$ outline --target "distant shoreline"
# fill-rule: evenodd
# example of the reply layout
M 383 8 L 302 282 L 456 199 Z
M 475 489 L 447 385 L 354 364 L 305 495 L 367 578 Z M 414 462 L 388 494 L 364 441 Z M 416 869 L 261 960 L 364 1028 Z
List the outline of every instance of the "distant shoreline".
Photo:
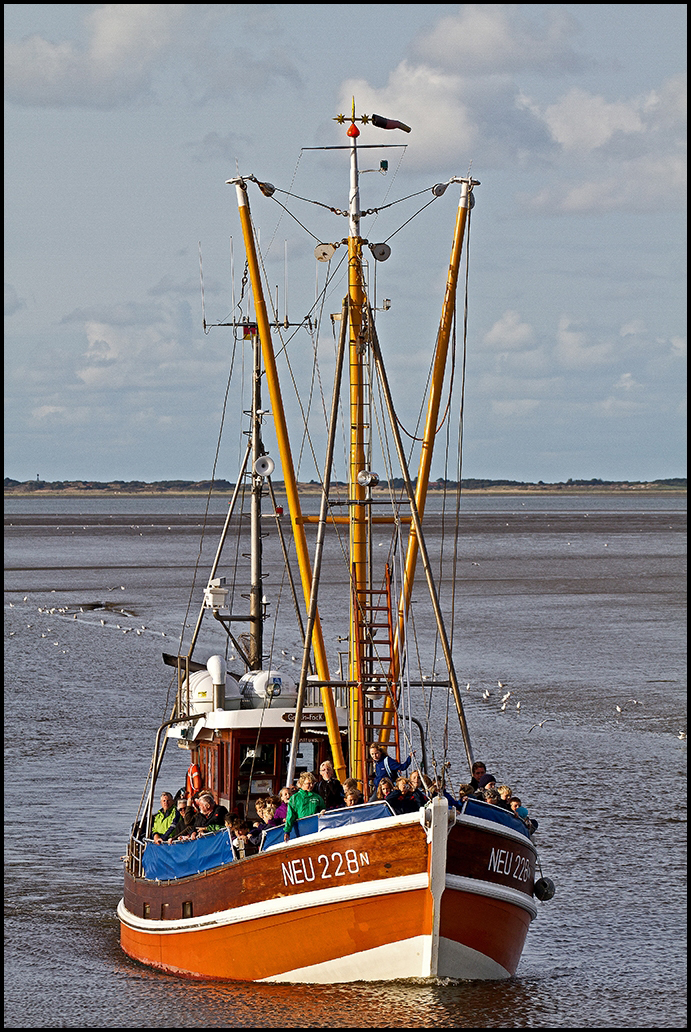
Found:
M 611 484 L 576 484 L 572 483 L 544 484 L 508 484 L 466 487 L 462 487 L 462 494 L 483 496 L 492 495 L 585 495 L 630 494 L 662 495 L 687 493 L 686 483 L 681 484 L 620 482 Z M 144 485 L 135 489 L 98 488 L 71 486 L 57 489 L 37 487 L 29 488 L 24 484 L 4 488 L 4 498 L 107 498 L 206 497 L 209 492 L 208 488 L 191 487 L 187 489 L 157 487 L 153 485 Z M 304 496 L 313 496 L 322 494 L 318 484 L 298 484 L 299 493 Z M 227 495 L 233 489 L 229 484 L 211 490 L 214 497 Z M 428 487 L 428 494 L 437 496 L 444 493 L 444 488 L 435 484 Z M 285 498 L 285 488 L 283 482 L 274 482 L 274 489 L 277 495 Z M 385 497 L 388 489 L 380 487 L 373 491 L 373 496 Z M 343 485 L 334 485 L 332 490 L 335 497 L 343 493 Z M 458 488 L 454 483 L 446 486 L 446 494 L 454 494 Z M 399 493 L 402 487 L 396 484 L 395 489 Z

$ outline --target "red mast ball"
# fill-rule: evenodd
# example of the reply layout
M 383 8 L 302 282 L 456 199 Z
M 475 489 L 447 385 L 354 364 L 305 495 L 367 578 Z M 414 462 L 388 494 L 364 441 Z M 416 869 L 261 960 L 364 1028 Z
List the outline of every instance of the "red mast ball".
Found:
M 352 138 L 356 138 L 360 135 L 360 131 L 354 123 L 351 123 L 347 131 L 347 135 Z
M 411 132 L 411 128 L 399 121 L 388 119 L 378 115 L 373 114 L 371 118 L 372 124 L 376 127 L 384 129 L 400 129 L 408 133 Z

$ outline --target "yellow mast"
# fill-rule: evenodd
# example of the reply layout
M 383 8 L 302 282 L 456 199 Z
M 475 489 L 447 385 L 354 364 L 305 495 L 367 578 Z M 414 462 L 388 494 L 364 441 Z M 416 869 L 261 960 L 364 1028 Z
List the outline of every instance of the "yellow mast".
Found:
M 461 189 L 448 272 L 446 288 L 439 327 L 427 413 L 421 449 L 415 495 L 416 506 L 421 519 L 424 515 L 434 446 L 436 437 L 450 339 L 453 322 L 462 249 L 469 212 L 474 203 L 472 194 L 473 188 L 480 183 L 470 178 L 460 179 L 454 176 L 451 181 L 460 183 Z M 413 524 L 408 540 L 403 582 L 398 611 L 398 622 L 399 632 L 395 647 L 394 669 L 397 677 L 400 667 L 405 621 L 409 607 L 419 549 L 419 539 Z M 391 721 L 391 708 L 387 701 L 387 718 Z
M 269 322 L 263 291 L 245 180 L 239 177 L 226 182 L 236 186 L 238 206 L 245 247 L 265 370 L 283 473 L 303 591 L 306 603 L 309 608 L 312 583 L 312 571 L 302 517 L 300 502 L 279 382 Z M 345 780 L 346 772 L 336 709 L 331 688 L 324 684 L 321 689 L 322 700 L 336 775 L 340 780 Z M 329 681 L 329 671 L 320 620 L 317 613 L 312 640 L 317 675 L 320 681 Z
M 352 579 L 351 596 L 357 598 L 357 592 L 367 587 L 368 517 L 365 504 L 366 486 L 360 482 L 359 475 L 366 467 L 363 406 L 364 402 L 364 365 L 366 349 L 364 335 L 364 308 L 366 300 L 362 264 L 362 240 L 360 233 L 359 175 L 357 157 L 357 141 L 359 130 L 355 123 L 355 102 L 353 98 L 352 116 L 347 132 L 350 142 L 350 176 L 348 249 L 349 255 L 348 283 L 349 313 L 349 358 L 350 462 L 349 473 L 350 567 Z M 350 774 L 364 787 L 366 771 L 363 767 L 363 755 L 367 745 L 362 739 L 360 687 L 354 687 L 350 694 Z M 351 610 L 350 641 L 350 681 L 356 682 L 357 650 L 358 646 L 354 623 L 354 615 Z

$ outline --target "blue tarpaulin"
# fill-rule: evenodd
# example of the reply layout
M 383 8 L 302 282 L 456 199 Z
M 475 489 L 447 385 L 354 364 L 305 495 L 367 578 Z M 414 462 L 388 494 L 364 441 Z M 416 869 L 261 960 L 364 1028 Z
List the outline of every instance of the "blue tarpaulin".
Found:
M 383 800 L 358 806 L 342 808 L 335 810 L 320 812 L 318 816 L 318 826 L 320 831 L 341 827 L 357 823 L 391 817 L 393 812 L 387 803 Z
M 330 811 L 321 811 L 319 814 L 299 819 L 294 825 L 290 835 L 291 839 L 357 823 L 393 816 L 392 810 L 384 800 L 353 807 L 348 807 Z M 264 850 L 284 841 L 284 825 L 267 830 L 261 849 Z
M 511 812 L 477 799 L 468 798 L 462 812 L 469 815 L 479 817 L 499 823 L 519 832 L 530 839 L 530 834 L 526 826 L 521 819 L 515 816 Z
M 189 876 L 229 863 L 235 859 L 228 830 L 225 830 L 190 841 L 156 844 L 148 841 L 142 857 L 144 875 L 147 879 L 165 881 Z

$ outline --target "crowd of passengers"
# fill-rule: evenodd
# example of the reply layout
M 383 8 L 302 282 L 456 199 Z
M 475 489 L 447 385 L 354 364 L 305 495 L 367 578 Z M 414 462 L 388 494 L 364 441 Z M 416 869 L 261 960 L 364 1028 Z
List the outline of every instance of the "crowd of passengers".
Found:
M 155 844 L 172 844 L 195 839 L 227 828 L 237 855 L 246 856 L 258 852 L 263 832 L 276 827 L 284 826 L 284 840 L 288 841 L 296 820 L 325 811 L 356 806 L 364 801 L 355 779 L 348 779 L 342 783 L 337 778 L 332 763 L 325 761 L 320 765 L 318 778 L 311 772 L 300 773 L 297 786 L 284 786 L 276 797 L 268 795 L 255 801 L 257 820 L 252 822 L 233 814 L 217 802 L 207 789 L 187 794 L 183 789 L 175 796 L 166 791 L 160 796 L 161 808 L 153 817 L 152 835 Z M 443 795 L 450 805 L 460 810 L 469 799 L 477 799 L 509 811 L 525 823 L 531 835 L 537 828 L 537 821 L 531 820 L 525 807 L 507 784 L 497 786 L 495 776 L 487 772 L 486 765 L 480 761 L 473 763 L 470 782 L 460 784 L 457 798 L 416 769 L 408 777 L 403 773 L 411 765 L 412 756 L 401 763 L 389 757 L 384 747 L 374 743 L 369 750 L 375 768 L 369 799 L 384 800 L 395 814 L 400 815 L 417 811 L 437 795 Z

